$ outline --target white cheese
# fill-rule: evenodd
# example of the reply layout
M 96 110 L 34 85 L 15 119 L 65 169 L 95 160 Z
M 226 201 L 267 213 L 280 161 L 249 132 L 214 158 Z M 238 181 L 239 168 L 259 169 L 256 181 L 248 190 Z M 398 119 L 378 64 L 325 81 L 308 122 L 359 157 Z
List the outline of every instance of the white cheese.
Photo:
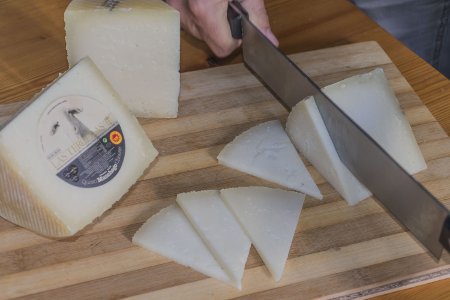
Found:
M 64 15 L 69 66 L 72 66 L 82 58 L 89 55 L 118 93 L 135 116 L 142 117 L 173 118 L 177 116 L 180 81 L 179 67 L 180 59 L 180 19 L 179 12 L 160 0 L 73 0 L 67 8 Z
M 176 203 L 162 210 L 145 222 L 143 226 L 137 231 L 132 240 L 133 243 L 150 251 L 160 255 L 208 276 L 218 280 L 234 287 L 236 286 L 221 267 L 189 221 L 177 203 Z
M 289 138 L 278 120 L 264 123 L 251 128 L 235 138 L 232 142 L 225 146 L 218 156 L 219 163 L 232 168 L 278 184 L 307 194 L 321 200 L 323 197 L 314 181 L 305 166 Z
M 349 78 L 335 84 L 325 87 L 322 91 L 329 97 L 347 114 L 379 143 L 409 174 L 414 174 L 427 168 L 425 161 L 411 128 L 401 107 L 382 69 L 378 68 L 370 72 Z
M 213 190 L 205 191 L 178 194 L 177 201 L 180 206 L 189 220 L 217 260 L 239 290 L 241 289 L 241 282 L 249 252 L 251 245 L 250 241 L 220 196 L 219 191 Z
M 286 131 L 295 146 L 310 162 L 319 172 L 337 191 L 351 206 L 366 198 L 373 194 L 355 178 L 353 174 L 349 171 L 341 161 L 337 153 L 327 130 L 319 112 L 313 97 L 309 97 L 296 105 L 292 110 L 288 118 L 286 126 Z
M 409 124 L 382 69 L 376 69 L 371 72 L 349 78 L 324 88 L 323 91 L 345 112 L 379 143 L 408 173 L 413 174 L 427 168 L 425 161 Z M 295 106 L 289 116 L 286 127 L 286 131 L 295 146 L 313 165 L 322 175 L 352 206 L 372 194 L 365 188 L 341 162 L 336 151 L 313 98 L 309 97 Z
M 255 247 L 276 282 L 280 280 L 286 263 L 301 211 L 305 196 L 304 194 L 278 189 L 272 189 L 264 187 L 246 187 L 242 188 L 234 188 L 221 190 L 221 196 L 232 212 L 240 224 Z
M 12 222 L 44 235 L 57 237 L 72 235 L 90 223 L 108 209 L 127 192 L 158 154 L 136 119 L 122 102 L 117 94 L 92 61 L 87 57 L 81 61 L 31 100 L 28 105 L 14 117 L 4 124 L 0 132 L 0 215 Z M 68 179 L 57 177 L 58 167 L 61 174 L 67 171 L 76 161 L 82 164 L 78 169 L 71 169 Z M 110 135 L 106 127 L 112 119 L 117 122 L 122 134 L 113 129 Z M 119 144 L 115 149 L 112 142 Z M 114 155 L 112 148 L 118 151 Z M 79 159 L 69 163 L 70 159 Z M 113 133 L 117 140 L 113 140 Z

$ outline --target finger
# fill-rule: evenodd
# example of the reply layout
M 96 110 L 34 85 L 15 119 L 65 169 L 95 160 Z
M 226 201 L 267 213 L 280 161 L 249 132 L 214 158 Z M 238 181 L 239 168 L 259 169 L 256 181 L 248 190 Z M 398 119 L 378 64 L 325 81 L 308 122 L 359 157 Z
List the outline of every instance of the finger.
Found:
M 248 13 L 251 21 L 277 48 L 279 46 L 279 42 L 271 30 L 269 20 L 264 4 L 264 0 L 241 0 L 241 4 Z
M 241 40 L 234 39 L 232 36 L 230 26 L 226 18 L 221 18 L 216 20 L 212 20 L 209 26 L 198 26 L 199 32 L 203 39 L 208 45 L 217 57 L 225 57 L 229 55 L 241 44 Z
M 223 57 L 227 56 L 240 45 L 241 40 L 235 40 L 232 36 L 230 26 L 227 19 L 227 14 L 228 2 L 223 0 L 213 1 L 191 0 L 189 3 L 189 7 L 193 15 L 196 22 L 197 28 L 201 37 L 218 57 Z
M 181 27 L 189 33 L 189 34 L 198 39 L 202 39 L 199 33 L 195 23 L 194 23 L 192 14 L 188 7 L 187 2 L 187 0 L 166 0 L 167 5 L 168 4 L 175 9 L 180 13 L 180 19 Z

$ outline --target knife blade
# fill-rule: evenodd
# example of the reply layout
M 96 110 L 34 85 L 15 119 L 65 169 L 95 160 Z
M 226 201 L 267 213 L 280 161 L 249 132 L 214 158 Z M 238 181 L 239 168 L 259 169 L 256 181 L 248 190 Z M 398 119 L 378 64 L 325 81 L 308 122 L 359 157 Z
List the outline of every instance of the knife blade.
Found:
M 317 106 L 338 154 L 341 160 L 346 166 L 374 195 L 396 218 L 401 221 L 422 244 L 439 260 L 444 247 L 450 253 L 450 212 L 427 190 L 401 167 L 382 147 L 331 100 L 321 90 L 304 72 L 266 38 L 250 20 L 249 15 L 237 1 L 231 1 L 229 5 L 227 15 L 233 38 L 242 39 L 242 48 L 244 61 L 270 88 L 284 103 L 287 107 L 291 108 L 308 96 L 314 96 Z

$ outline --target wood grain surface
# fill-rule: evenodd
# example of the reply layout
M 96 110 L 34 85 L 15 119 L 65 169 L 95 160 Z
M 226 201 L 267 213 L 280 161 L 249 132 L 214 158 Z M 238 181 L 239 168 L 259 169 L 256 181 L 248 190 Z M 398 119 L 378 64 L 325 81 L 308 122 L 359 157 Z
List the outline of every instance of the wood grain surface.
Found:
M 175 192 L 188 190 L 190 178 L 205 178 L 204 187 L 217 181 L 217 187 L 236 175 L 225 171 L 220 174 L 191 171 L 184 172 L 185 168 L 215 168 L 214 156 L 239 128 L 239 123 L 225 127 L 217 127 L 209 134 L 189 133 L 179 141 L 167 132 L 167 138 L 154 145 L 170 154 L 159 157 L 159 167 L 154 164 L 145 181 L 140 181 L 128 196 L 77 237 L 60 241 L 49 241 L 0 219 L 0 295 L 5 298 L 4 287 L 10 285 L 18 290 L 34 290 L 24 281 L 13 281 L 18 278 L 39 281 L 45 286 L 45 280 L 55 275 L 60 277 L 50 281 L 44 291 L 25 298 L 52 298 L 50 291 L 60 292 L 61 298 L 86 298 L 115 299 L 130 296 L 130 285 L 139 285 L 141 290 L 171 288 L 164 278 L 170 277 L 177 285 L 205 278 L 192 271 L 187 279 L 176 272 L 179 267 L 168 262 L 160 265 L 150 259 L 145 260 L 138 266 L 126 262 L 129 253 L 140 259 L 142 254 L 131 252 L 120 252 L 130 247 L 130 238 L 145 219 L 166 205 L 165 199 L 175 199 L 167 194 L 175 182 L 178 187 Z M 346 0 L 265 0 L 266 6 L 274 32 L 280 40 L 280 49 L 289 54 L 365 41 L 377 41 L 447 133 L 450 133 L 450 81 L 395 39 Z M 63 13 L 70 0 L 22 1 L 0 0 L 0 104 L 0 122 L 2 122 L 42 88 L 67 69 L 64 33 Z M 298 290 L 306 297 L 320 297 L 323 281 L 328 282 L 331 288 L 325 292 L 353 291 L 368 284 L 386 281 L 385 268 L 388 264 L 391 271 L 388 278 L 398 279 L 407 274 L 430 270 L 436 266 L 424 252 L 415 255 L 323 277 L 317 280 L 310 280 L 242 297 L 257 299 L 299 299 Z M 437 149 L 436 155 L 427 157 L 429 169 L 421 180 L 432 182 L 441 199 L 446 199 L 446 166 L 450 163 L 444 156 L 448 146 L 439 142 L 445 134 L 440 127 L 425 123 L 415 126 L 415 134 L 422 132 L 432 138 L 422 150 Z M 182 30 L 181 41 L 181 72 L 212 68 L 242 62 L 239 49 L 230 58 L 211 60 L 212 54 L 203 42 L 194 39 Z M 450 292 L 450 278 L 380 297 L 375 299 L 447 299 Z M 361 232 L 381 235 L 401 233 L 403 228 L 389 217 L 377 219 L 374 214 Z M 323 227 L 304 232 L 304 244 L 297 245 L 293 255 L 308 248 L 305 254 L 323 250 L 323 242 L 315 234 L 325 234 L 326 239 L 337 239 Z M 257 114 L 249 108 L 242 109 L 239 114 L 251 117 L 248 127 L 258 123 L 258 117 L 265 118 L 268 107 L 261 107 Z M 108 266 L 110 275 L 99 278 L 95 268 L 113 260 L 118 265 Z M 357 218 L 347 224 L 354 230 L 340 238 L 350 243 L 357 227 L 362 227 Z M 193 100 L 180 105 L 180 112 L 191 110 L 185 117 L 209 104 L 186 105 Z M 392 226 L 385 232 L 375 232 L 375 225 L 388 220 Z M 253 250 L 247 267 L 262 266 L 259 258 Z M 85 266 L 89 277 L 79 276 L 73 272 L 81 269 Z M 252 92 L 254 104 L 259 102 L 256 87 Z M 151 190 L 146 202 L 140 202 L 146 195 L 145 189 Z M 139 212 L 134 211 L 127 203 L 138 205 Z M 158 121 L 140 120 L 144 126 Z M 21 272 L 26 278 L 10 276 Z M 208 101 L 214 106 L 217 102 L 211 97 Z M 183 154 L 177 148 L 191 149 Z M 407 288 L 421 283 L 417 282 L 404 286 Z M 95 278 L 92 286 L 86 283 Z M 416 116 L 421 115 L 419 106 Z M 95 262 L 87 258 L 96 257 Z M 5 276 L 9 279 L 5 285 Z
M 308 162 L 303 160 L 325 198 L 321 201 L 307 196 L 300 218 L 282 280 L 276 284 L 255 250 L 251 250 L 242 282 L 243 290 L 239 291 L 215 280 L 133 245 L 130 239 L 143 222 L 161 209 L 173 203 L 177 194 L 194 190 L 216 189 L 240 186 L 260 186 L 279 187 L 274 184 L 220 165 L 216 161 L 217 153 L 237 135 L 259 123 L 275 119 L 285 124 L 288 112 L 278 101 L 242 63 L 213 69 L 183 73 L 181 77 L 180 111 L 178 119 L 140 119 L 141 124 L 160 154 L 132 189 L 107 212 L 73 237 L 58 240 L 45 238 L 0 219 L 0 299 L 18 298 L 29 299 L 210 299 L 213 294 L 215 299 L 249 298 L 270 299 L 280 297 L 309 299 L 350 291 L 373 284 L 445 266 L 450 263 L 450 256 L 446 254 L 440 262 L 434 261 L 420 244 L 372 197 L 353 207 L 348 205 Z M 379 45 L 374 41 L 291 55 L 292 59 L 321 87 L 353 75 L 364 73 L 382 66 L 404 110 L 428 165 L 428 169 L 417 174 L 416 178 L 446 205 L 450 207 L 450 139 Z M 26 102 L 3 104 L 1 111 L 12 113 Z

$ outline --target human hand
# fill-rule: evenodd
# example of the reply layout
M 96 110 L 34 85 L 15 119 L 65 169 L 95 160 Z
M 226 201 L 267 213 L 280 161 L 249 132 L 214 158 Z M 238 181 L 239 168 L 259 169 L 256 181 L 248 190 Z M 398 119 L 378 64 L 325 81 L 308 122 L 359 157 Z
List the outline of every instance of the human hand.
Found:
M 228 0 L 165 0 L 168 4 L 180 12 L 180 19 L 182 27 L 189 33 L 196 38 L 205 41 L 214 53 L 219 57 L 227 57 L 236 48 L 241 44 L 241 40 L 232 39 L 230 26 L 227 19 Z M 264 4 L 264 0 L 240 0 L 242 6 L 249 14 L 250 20 L 274 45 L 278 47 L 279 43 L 277 39 L 270 29 L 269 21 Z

